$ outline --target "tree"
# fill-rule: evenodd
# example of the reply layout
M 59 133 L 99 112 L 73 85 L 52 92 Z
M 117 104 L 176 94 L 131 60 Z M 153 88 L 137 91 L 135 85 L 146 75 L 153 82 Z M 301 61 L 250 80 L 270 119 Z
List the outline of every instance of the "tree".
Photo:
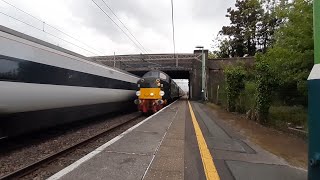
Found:
M 208 59 L 214 59 L 218 57 L 215 53 L 216 52 L 210 52 L 209 50 L 208 55 Z
M 216 41 L 218 49 L 216 52 L 217 55 L 225 57 L 232 56 L 242 57 L 246 54 L 252 57 L 257 52 L 261 52 L 265 53 L 268 47 L 270 47 L 274 41 L 275 32 L 284 21 L 285 17 L 279 9 L 283 10 L 283 9 L 287 8 L 288 0 L 237 0 L 235 6 L 237 7 L 234 9 L 228 8 L 226 17 L 230 19 L 230 26 L 223 26 L 220 32 L 219 36 L 224 37 L 223 40 Z
M 309 73 L 312 68 L 313 64 L 313 17 L 312 0 L 296 0 L 292 3 L 289 3 L 286 8 L 284 8 L 279 12 L 284 16 L 285 22 L 276 32 L 275 37 L 275 41 L 272 47 L 267 50 L 266 54 L 262 55 L 262 60 L 268 63 L 274 73 L 278 75 L 280 90 L 279 88 L 279 93 L 286 103 L 301 103 L 306 104 L 307 88 L 306 84 Z M 302 102 L 298 100 L 302 98 Z
M 217 40 L 218 44 L 213 48 L 218 49 L 213 52 L 217 57 L 222 58 L 228 58 L 233 56 L 234 54 L 234 50 L 233 50 L 231 45 L 230 43 L 230 39 L 225 38 Z
M 262 0 L 262 3 L 264 7 L 264 13 L 261 17 L 260 22 L 258 22 L 257 27 L 258 28 L 257 33 L 257 43 L 258 47 L 261 52 L 265 53 L 268 47 L 269 47 L 273 44 L 274 40 L 274 35 L 276 31 L 284 21 L 285 18 L 281 12 L 286 8 L 287 8 L 288 0 Z
M 264 14 L 264 11 L 261 4 L 260 0 L 237 0 L 235 6 L 237 7 L 234 9 L 228 8 L 226 17 L 230 18 L 231 24 L 228 26 L 223 26 L 221 33 L 230 37 L 229 43 L 234 51 L 234 55 L 237 56 L 242 57 L 246 54 L 251 56 L 255 54 L 256 50 L 257 39 L 256 34 L 257 36 L 257 26 L 261 19 Z

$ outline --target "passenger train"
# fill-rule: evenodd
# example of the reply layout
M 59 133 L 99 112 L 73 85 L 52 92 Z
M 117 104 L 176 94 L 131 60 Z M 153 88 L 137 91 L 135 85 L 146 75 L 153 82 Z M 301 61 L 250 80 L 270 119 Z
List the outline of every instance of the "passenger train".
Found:
M 7 28 L 0 25 L 0 138 L 18 135 L 27 132 L 56 125 L 87 118 L 103 114 L 131 106 L 135 107 L 134 102 L 137 85 L 138 77 L 127 72 L 111 68 L 89 61 L 88 58 L 51 44 Z
M 139 89 L 136 93 L 138 99 L 134 100 L 138 107 L 138 110 L 144 113 L 155 113 L 168 104 L 182 96 L 183 96 L 184 92 L 166 73 L 157 70 L 153 70 L 146 73 L 137 83 Z

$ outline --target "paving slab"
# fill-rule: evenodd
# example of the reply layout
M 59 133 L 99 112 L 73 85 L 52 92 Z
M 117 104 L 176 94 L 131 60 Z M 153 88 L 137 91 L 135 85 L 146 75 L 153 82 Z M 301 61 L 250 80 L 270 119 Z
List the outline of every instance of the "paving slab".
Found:
M 232 173 L 224 160 L 216 159 L 214 159 L 214 162 L 220 178 L 222 180 L 235 180 L 234 175 Z
M 172 139 L 168 137 L 166 137 L 162 143 L 162 147 L 163 146 L 178 147 L 176 148 L 180 147 L 183 147 L 184 145 L 184 140 L 180 139 Z
M 166 134 L 167 138 L 173 139 L 177 139 L 184 140 L 184 138 L 185 134 L 183 133 L 173 133 L 169 132 Z
M 90 160 L 86 162 L 73 171 L 67 174 L 60 179 L 64 180 L 68 180 L 73 179 L 82 180 L 95 179 L 100 180 L 112 179 L 117 180 L 119 179 L 124 180 L 141 179 L 152 158 L 152 155 L 144 155 L 130 154 L 110 152 L 101 152 Z
M 229 151 L 240 152 L 245 153 L 246 151 L 246 150 L 238 140 L 227 138 L 226 139 L 216 138 L 208 137 L 207 140 L 208 140 L 207 142 L 208 148 L 215 150 L 222 150 Z
M 236 161 L 225 161 L 228 165 L 236 180 L 271 180 L 269 179 L 276 180 L 302 180 L 306 179 L 306 172 L 292 167 L 281 165 L 259 164 L 246 162 Z
M 162 147 L 161 145 L 157 154 L 157 156 L 166 157 L 171 157 L 184 158 L 184 154 L 182 153 L 180 148 L 173 147 L 167 146 L 162 145 Z
M 164 171 L 152 169 L 150 169 L 148 173 L 144 179 L 148 180 L 152 180 L 156 179 L 161 180 L 183 180 L 183 176 L 182 172 L 178 171 Z
M 201 129 L 208 129 L 209 133 L 209 137 L 211 137 L 223 139 L 230 139 L 230 137 L 222 128 L 217 125 L 215 121 L 212 120 L 210 116 L 206 113 L 199 107 L 199 103 L 192 103 L 195 113 L 199 119 L 203 122 L 205 126 Z
M 162 139 L 163 135 L 156 132 L 152 132 L 142 131 L 144 132 L 138 131 L 132 131 L 129 135 L 124 137 L 120 140 L 114 143 L 113 145 L 106 148 L 106 151 L 122 152 L 143 154 L 152 155 L 153 155 Z
M 166 132 L 169 127 L 171 122 L 172 122 L 172 118 L 169 117 L 175 117 L 176 112 L 166 112 L 166 114 L 162 113 L 158 114 L 156 118 L 159 120 L 153 120 L 153 119 L 148 121 L 144 123 L 140 126 L 133 131 L 146 131 L 162 133 L 162 134 Z
M 156 156 L 153 163 L 150 168 L 150 169 L 154 169 L 164 171 L 177 171 L 184 172 L 182 171 L 184 168 L 184 160 L 183 156 L 181 157 L 176 157 L 178 156 L 173 157 L 161 156 Z

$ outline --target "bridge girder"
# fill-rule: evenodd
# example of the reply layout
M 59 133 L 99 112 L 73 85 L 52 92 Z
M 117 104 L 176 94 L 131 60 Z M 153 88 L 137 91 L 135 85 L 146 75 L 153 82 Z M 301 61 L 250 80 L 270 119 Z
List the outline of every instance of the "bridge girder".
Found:
M 201 61 L 201 54 L 195 54 L 187 53 L 183 54 L 181 53 L 179 54 L 142 54 L 130 55 L 126 55 L 106 56 L 95 56 L 90 58 L 93 60 L 99 62 L 110 61 L 114 61 L 118 62 L 119 61 L 124 62 L 131 61 L 129 62 L 136 61 L 151 61 L 158 60 L 162 61 L 163 60 L 167 60 L 174 61 L 178 59 L 179 60 L 196 60 Z
M 199 61 L 200 63 L 200 58 L 201 54 L 145 54 L 139 54 L 135 55 L 128 55 L 106 56 L 102 56 L 90 57 L 93 61 L 109 66 L 117 67 L 124 70 L 129 71 L 145 71 L 155 69 L 165 71 L 171 71 L 175 70 L 180 71 L 191 71 L 192 67 L 193 61 Z

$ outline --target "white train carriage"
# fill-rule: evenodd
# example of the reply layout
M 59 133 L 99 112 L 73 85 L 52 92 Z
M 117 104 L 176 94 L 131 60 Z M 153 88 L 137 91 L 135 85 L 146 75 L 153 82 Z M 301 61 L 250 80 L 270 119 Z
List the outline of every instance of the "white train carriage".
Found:
M 67 50 L 4 27 L 0 25 L 0 138 L 3 137 L 21 134 L 29 131 L 87 118 L 114 111 L 133 105 L 133 101 L 137 87 L 136 83 L 139 78 L 129 73 L 120 70 L 107 67 L 90 61 L 85 57 Z

